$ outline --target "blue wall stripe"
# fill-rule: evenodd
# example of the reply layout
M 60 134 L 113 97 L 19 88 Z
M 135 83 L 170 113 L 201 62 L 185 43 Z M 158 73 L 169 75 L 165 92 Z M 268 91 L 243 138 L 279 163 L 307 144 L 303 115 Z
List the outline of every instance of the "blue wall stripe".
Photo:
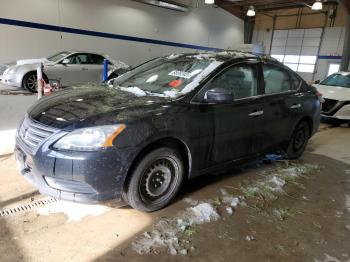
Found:
M 63 27 L 53 25 L 37 23 L 18 20 L 2 18 L 0 18 L 0 24 L 3 24 L 23 27 L 39 29 L 51 31 L 54 31 L 74 34 L 100 37 L 114 39 L 144 43 L 161 45 L 193 49 L 209 51 L 213 51 L 218 50 L 217 48 L 195 45 L 181 43 L 175 42 L 165 41 L 153 39 L 122 35 L 109 33 L 95 31 L 80 29 L 75 28 Z
M 319 59 L 332 59 L 341 60 L 342 58 L 342 56 L 318 56 Z
M 114 39 L 129 41 L 144 43 L 162 45 L 176 47 L 184 48 L 201 50 L 210 51 L 223 50 L 221 49 L 196 45 L 187 44 L 160 40 L 145 38 L 116 34 L 94 31 L 74 28 L 64 27 L 46 24 L 16 20 L 12 19 L 0 18 L 0 24 L 3 24 L 17 26 L 31 28 L 60 32 L 82 35 L 94 36 L 99 37 Z M 343 56 L 318 56 L 319 59 L 330 59 L 341 60 Z

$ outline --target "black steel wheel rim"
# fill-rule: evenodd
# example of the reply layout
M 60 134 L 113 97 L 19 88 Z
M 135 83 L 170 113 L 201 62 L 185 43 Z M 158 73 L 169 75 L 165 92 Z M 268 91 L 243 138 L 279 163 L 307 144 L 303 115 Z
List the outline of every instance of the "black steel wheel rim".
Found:
M 167 197 L 173 190 L 179 177 L 179 172 L 176 161 L 170 158 L 162 158 L 155 161 L 148 166 L 143 173 L 140 181 L 139 188 L 140 195 L 144 202 L 149 203 L 155 203 Z
M 306 134 L 304 128 L 300 128 L 296 133 L 294 139 L 294 141 L 293 146 L 295 151 L 297 151 L 301 149 L 304 145 L 306 140 Z

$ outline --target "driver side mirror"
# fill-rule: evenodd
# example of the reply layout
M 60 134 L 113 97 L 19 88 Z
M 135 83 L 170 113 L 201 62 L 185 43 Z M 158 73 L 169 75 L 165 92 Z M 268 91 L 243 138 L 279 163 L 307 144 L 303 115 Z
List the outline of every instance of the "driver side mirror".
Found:
M 63 59 L 61 63 L 61 64 L 65 65 L 69 63 L 70 61 L 70 59 L 66 58 L 67 59 Z
M 317 80 L 313 82 L 315 83 L 313 84 L 318 84 L 322 81 L 319 80 Z
M 226 89 L 220 88 L 215 88 L 207 91 L 205 95 L 205 101 L 211 103 L 230 103 L 234 100 L 234 96 L 232 92 Z

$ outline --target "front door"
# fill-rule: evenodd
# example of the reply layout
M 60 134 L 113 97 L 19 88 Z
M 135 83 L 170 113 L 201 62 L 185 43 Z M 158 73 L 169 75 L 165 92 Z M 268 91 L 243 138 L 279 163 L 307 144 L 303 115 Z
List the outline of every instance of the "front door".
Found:
M 209 149 L 208 162 L 209 166 L 220 164 L 245 157 L 252 154 L 252 138 L 254 135 L 254 123 L 257 118 L 261 117 L 261 110 L 262 104 L 259 97 L 257 62 L 250 62 L 240 63 L 229 66 L 211 80 L 204 88 L 204 98 L 206 91 L 217 88 L 229 90 L 234 96 L 232 102 L 224 104 L 208 104 L 205 113 L 212 115 L 213 140 Z

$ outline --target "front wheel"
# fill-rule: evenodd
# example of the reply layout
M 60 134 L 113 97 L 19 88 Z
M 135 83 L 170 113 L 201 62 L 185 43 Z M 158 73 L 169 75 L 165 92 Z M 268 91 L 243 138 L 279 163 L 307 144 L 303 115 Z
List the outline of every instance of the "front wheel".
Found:
M 24 88 L 33 93 L 37 92 L 37 73 L 35 72 L 30 72 L 26 74 L 23 79 L 23 84 L 22 84 Z
M 310 129 L 308 124 L 304 121 L 303 121 L 298 124 L 293 133 L 286 151 L 287 157 L 289 159 L 294 160 L 292 159 L 297 159 L 301 156 L 305 149 L 309 139 L 310 135 Z
M 147 154 L 144 158 L 139 161 L 131 175 L 131 177 L 123 196 L 129 205 L 138 210 L 145 212 L 150 212 L 155 211 L 164 207 L 170 203 L 176 195 L 180 188 L 184 177 L 184 167 L 182 159 L 178 152 L 171 148 L 163 147 L 154 150 Z

